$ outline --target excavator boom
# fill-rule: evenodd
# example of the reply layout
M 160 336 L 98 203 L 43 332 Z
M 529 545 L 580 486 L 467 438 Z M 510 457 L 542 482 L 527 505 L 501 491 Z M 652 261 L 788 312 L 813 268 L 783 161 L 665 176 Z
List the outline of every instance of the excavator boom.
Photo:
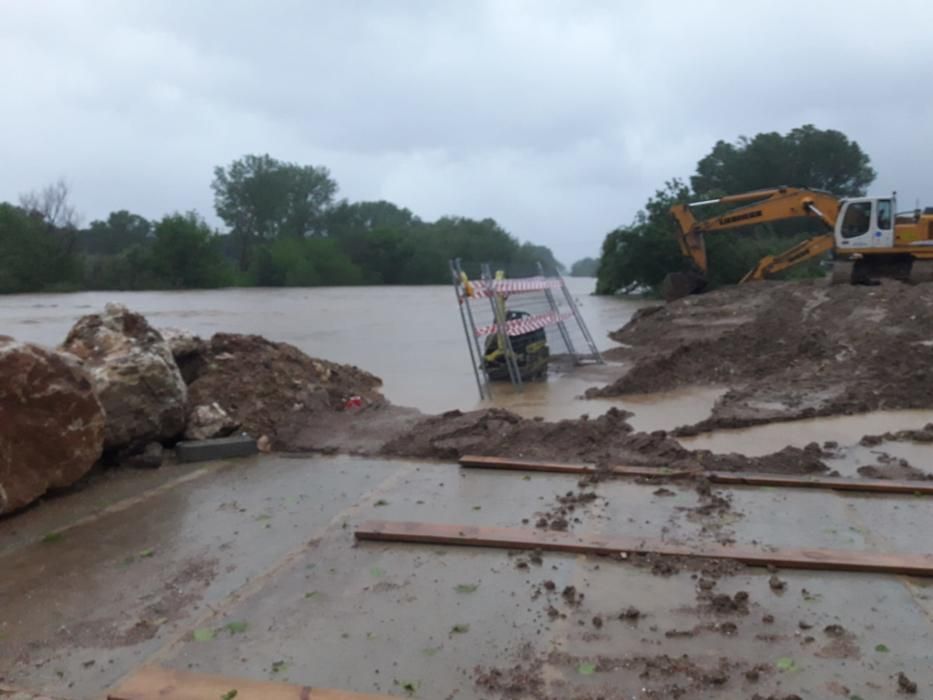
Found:
M 753 225 L 798 218 L 816 218 L 832 229 L 840 210 L 841 200 L 830 193 L 803 188 L 781 187 L 753 191 L 695 203 L 673 205 L 671 212 L 677 224 L 677 237 L 681 252 L 693 262 L 694 271 L 669 275 L 662 286 L 662 292 L 669 301 L 701 290 L 705 285 L 708 266 L 705 244 L 705 234 L 739 229 Z M 762 279 L 765 275 L 775 273 L 826 252 L 833 248 L 833 235 L 810 238 L 779 255 L 764 257 L 744 279 Z M 699 207 L 724 204 L 740 205 L 710 218 L 698 220 L 692 211 Z

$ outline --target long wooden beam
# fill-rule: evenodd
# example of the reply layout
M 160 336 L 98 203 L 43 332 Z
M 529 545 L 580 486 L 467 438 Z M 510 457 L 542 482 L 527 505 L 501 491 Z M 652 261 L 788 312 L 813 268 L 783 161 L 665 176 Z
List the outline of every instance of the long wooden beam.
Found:
M 178 671 L 150 664 L 139 669 L 108 694 L 107 700 L 221 700 L 225 698 L 240 700 L 393 700 L 394 696 L 351 692 L 339 690 L 320 689 L 280 682 L 259 681 L 240 678 Z
M 366 540 L 487 547 L 513 549 L 532 549 L 604 555 L 629 554 L 653 554 L 736 560 L 752 566 L 775 566 L 783 568 L 883 573 L 923 576 L 933 576 L 933 554 L 896 554 L 826 549 L 754 548 L 713 544 L 674 544 L 654 539 L 619 535 L 603 536 L 532 529 L 455 525 L 437 523 L 370 521 L 360 525 L 355 532 L 356 539 Z
M 691 476 L 702 476 L 714 483 L 726 485 L 765 486 L 793 488 L 808 488 L 890 494 L 933 495 L 933 481 L 914 480 L 863 479 L 826 476 L 692 470 L 688 469 L 671 469 L 658 467 L 612 466 L 602 471 L 591 465 L 557 463 L 553 462 L 478 456 L 464 456 L 459 460 L 462 467 L 473 468 L 532 471 L 583 475 L 600 472 L 626 477 L 661 478 L 681 478 Z

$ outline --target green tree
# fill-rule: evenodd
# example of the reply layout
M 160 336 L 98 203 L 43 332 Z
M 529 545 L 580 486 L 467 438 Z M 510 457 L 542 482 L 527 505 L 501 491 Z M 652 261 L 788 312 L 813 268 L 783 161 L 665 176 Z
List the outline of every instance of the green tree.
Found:
M 635 220 L 631 225 L 619 228 L 609 233 L 604 241 L 597 276 L 597 294 L 627 293 L 650 290 L 658 286 L 668 273 L 683 266 L 683 260 L 674 236 L 675 226 L 669 214 L 670 207 L 677 202 L 688 201 L 690 194 L 689 189 L 680 181 L 675 179 L 666 183 L 664 189 L 658 191 L 636 215 Z
M 776 132 L 760 133 L 752 138 L 740 137 L 735 144 L 719 141 L 708 155 L 698 162 L 695 174 L 690 178 L 693 191 L 700 197 L 716 196 L 784 185 L 806 187 L 825 190 L 841 196 L 862 196 L 876 175 L 869 158 L 856 143 L 837 130 L 821 130 L 809 124 L 792 130 L 783 136 Z
M 232 282 L 230 271 L 221 253 L 218 238 L 194 211 L 184 214 L 174 214 L 163 217 L 155 226 L 155 239 L 150 253 L 149 262 L 152 272 L 170 288 L 201 288 L 223 286 Z
M 73 230 L 54 227 L 37 209 L 29 212 L 8 203 L 0 203 L 0 287 L 0 293 L 18 293 L 71 288 L 77 284 L 80 277 L 79 261 L 73 250 Z
M 363 273 L 340 249 L 334 240 L 319 238 L 304 239 L 290 238 L 281 238 L 257 250 L 250 274 L 254 284 L 261 286 L 278 286 L 301 287 L 327 285 L 350 285 L 363 283 Z
M 106 221 L 95 220 L 85 229 L 77 232 L 77 243 L 79 250 L 87 254 L 96 255 L 114 255 L 122 252 L 133 246 L 141 246 L 147 244 L 152 233 L 152 223 L 143 217 L 125 210 L 111 212 Z
M 599 260 L 591 257 L 585 257 L 571 264 L 570 275 L 574 277 L 592 277 L 596 276 L 599 265 Z
M 266 155 L 247 155 L 227 166 L 215 168 L 212 186 L 217 214 L 228 226 L 235 242 L 240 269 L 245 271 L 249 266 L 252 251 L 258 241 L 289 237 L 299 238 L 323 234 L 325 230 L 325 219 L 337 190 L 337 185 L 326 168 L 283 162 Z

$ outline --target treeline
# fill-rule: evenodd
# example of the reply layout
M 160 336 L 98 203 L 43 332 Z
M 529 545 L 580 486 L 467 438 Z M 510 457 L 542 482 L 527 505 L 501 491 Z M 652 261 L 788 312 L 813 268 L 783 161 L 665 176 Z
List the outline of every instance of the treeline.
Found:
M 229 286 L 296 286 L 386 284 L 434 284 L 450 282 L 448 259 L 461 258 L 467 272 L 476 275 L 483 261 L 514 276 L 535 274 L 539 262 L 549 271 L 562 268 L 548 248 L 520 242 L 493 220 L 446 217 L 430 222 L 388 201 L 352 202 L 336 199 L 338 187 L 326 168 L 282 162 L 267 155 L 249 155 L 226 166 L 216 168 L 212 185 L 217 213 L 227 230 L 215 232 L 197 212 L 173 213 L 154 221 L 127 211 L 116 211 L 81 228 L 64 181 L 21 197 L 19 204 L 0 203 L 0 293 L 46 291 L 205 288 Z
M 675 225 L 669 211 L 674 203 L 714 199 L 726 195 L 785 185 L 826 190 L 841 196 L 862 195 L 876 176 L 869 158 L 856 143 L 838 131 L 818 129 L 812 125 L 804 125 L 783 135 L 774 132 L 758 134 L 752 138 L 741 137 L 736 143 L 717 142 L 710 153 L 699 161 L 688 185 L 679 179 L 670 180 L 650 198 L 631 224 L 617 228 L 605 237 L 598 269 L 597 293 L 606 294 L 656 290 L 668 273 L 686 269 L 687 261 L 681 254 L 675 238 Z M 739 231 L 721 232 L 706 237 L 710 287 L 736 283 L 763 257 L 785 250 L 803 239 L 824 232 L 824 227 L 812 218 L 753 226 Z M 817 260 L 784 272 L 785 277 L 817 276 L 823 273 Z M 716 207 L 702 209 L 702 217 L 718 214 Z

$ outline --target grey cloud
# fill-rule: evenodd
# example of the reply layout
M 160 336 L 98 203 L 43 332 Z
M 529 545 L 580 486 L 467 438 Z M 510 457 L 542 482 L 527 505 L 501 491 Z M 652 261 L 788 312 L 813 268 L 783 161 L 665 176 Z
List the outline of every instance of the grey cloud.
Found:
M 329 166 L 349 199 L 389 198 L 427 218 L 448 214 L 493 217 L 522 239 L 549 244 L 566 261 L 597 252 L 605 231 L 630 220 L 647 197 L 670 176 L 686 177 L 717 139 L 814 123 L 823 128 L 838 128 L 863 144 L 879 170 L 878 192 L 898 188 L 904 203 L 933 202 L 928 176 L 933 133 L 933 96 L 926 87 L 933 63 L 928 37 L 933 11 L 926 3 L 804 2 L 466 2 L 120 2 L 8 2 L 0 5 L 0 89 L 5 97 L 0 119 L 0 200 L 65 175 L 87 219 L 120 207 L 151 216 L 191 207 L 211 215 L 210 169 L 248 152 L 267 152 L 286 159 Z

